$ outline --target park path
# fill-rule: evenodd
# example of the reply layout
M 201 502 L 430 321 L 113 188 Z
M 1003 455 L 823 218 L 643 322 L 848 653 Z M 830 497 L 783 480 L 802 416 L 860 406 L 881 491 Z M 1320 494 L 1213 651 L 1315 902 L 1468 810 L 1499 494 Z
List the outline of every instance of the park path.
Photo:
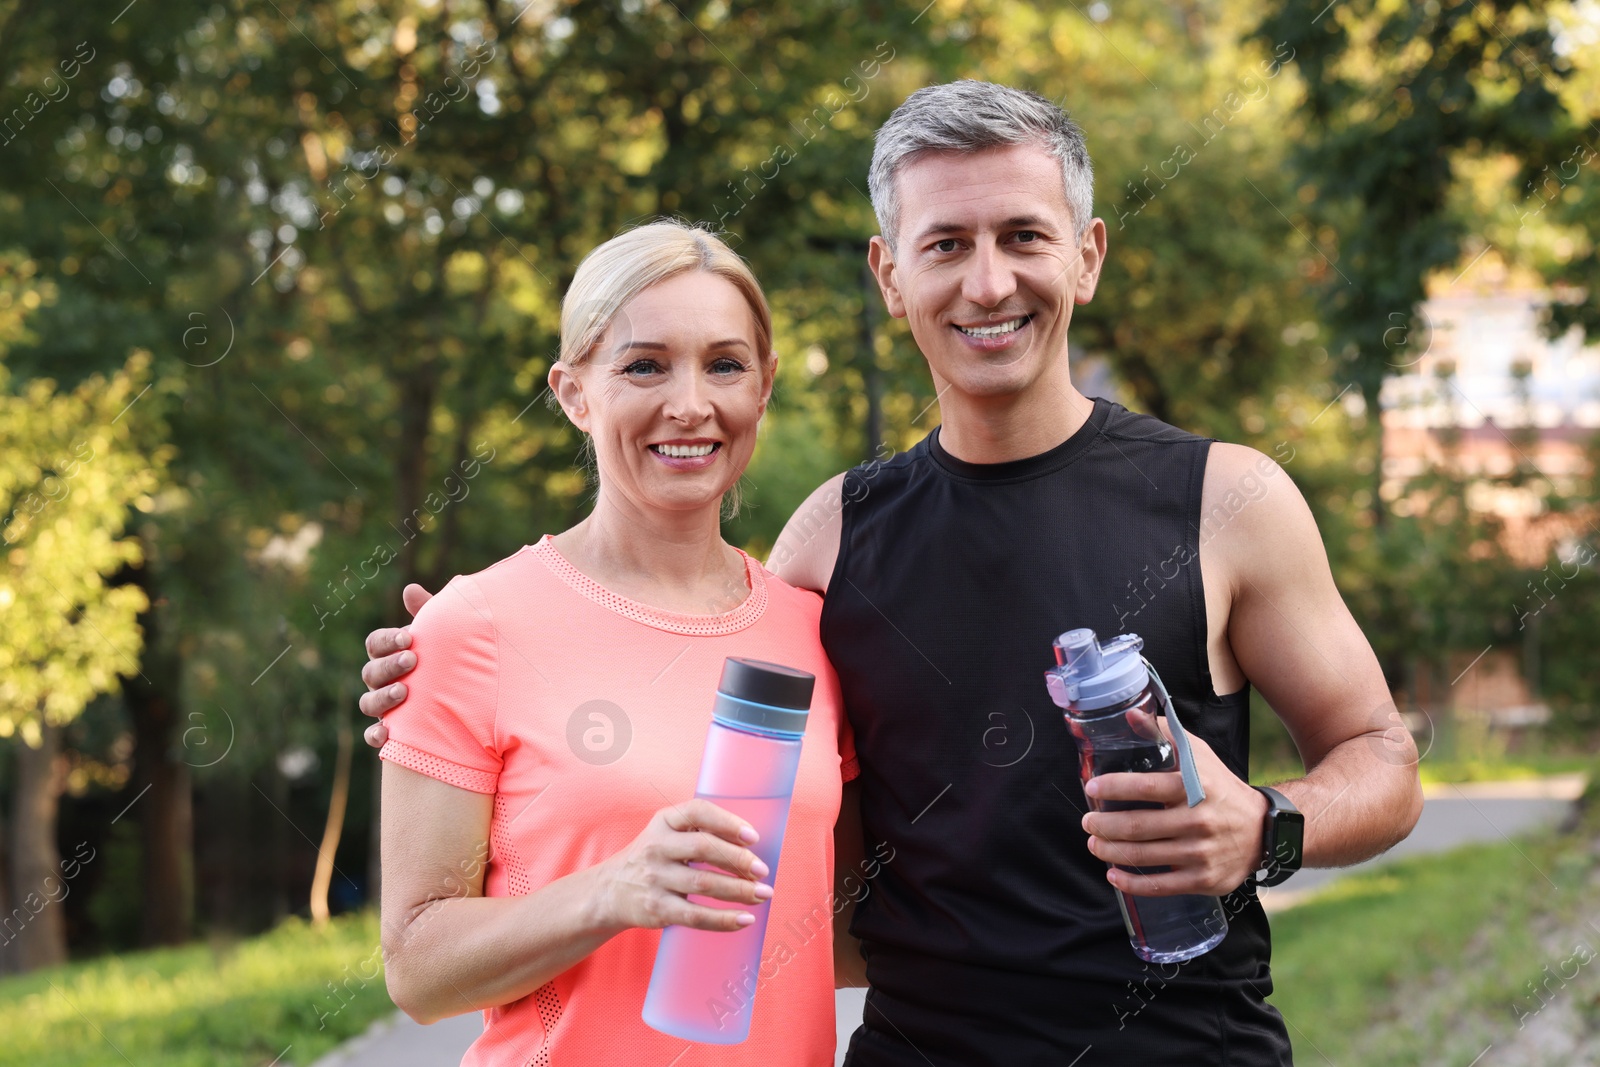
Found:
M 1448 850 L 1466 843 L 1504 841 L 1559 822 L 1583 788 L 1583 775 L 1567 775 L 1544 779 L 1501 783 L 1426 786 L 1427 803 L 1417 826 L 1408 839 L 1381 857 L 1349 868 L 1305 870 L 1281 887 L 1261 891 L 1268 912 L 1290 907 L 1346 874 L 1366 870 L 1395 858 Z M 453 1067 L 481 1030 L 480 1016 L 474 1013 L 424 1027 L 398 1014 L 379 1021 L 369 1031 L 321 1059 L 312 1067 Z M 844 1049 L 862 1017 L 866 990 L 839 990 L 836 996 L 839 1041 L 836 1065 L 842 1064 Z

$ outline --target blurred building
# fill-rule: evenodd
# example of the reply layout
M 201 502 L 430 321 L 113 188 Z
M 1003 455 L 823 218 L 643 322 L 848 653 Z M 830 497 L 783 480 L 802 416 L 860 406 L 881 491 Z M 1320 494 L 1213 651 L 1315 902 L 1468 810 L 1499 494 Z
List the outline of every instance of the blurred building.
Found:
M 1399 319 L 1385 341 L 1397 370 L 1382 391 L 1384 495 L 1400 513 L 1407 509 L 1411 480 L 1433 469 L 1452 469 L 1470 481 L 1466 502 L 1476 511 L 1494 514 L 1504 523 L 1504 548 L 1518 563 L 1537 570 L 1553 557 L 1569 559 L 1590 527 L 1588 513 L 1550 513 L 1543 498 L 1543 480 L 1560 493 L 1580 492 L 1590 472 L 1591 446 L 1600 432 L 1600 345 L 1586 344 L 1576 332 L 1552 341 L 1539 328 L 1551 296 L 1543 290 L 1513 288 L 1485 264 L 1486 285 L 1475 290 L 1454 287 L 1429 299 L 1419 312 L 1419 332 Z M 1549 717 L 1527 676 L 1536 663 L 1536 649 L 1493 649 L 1474 660 L 1470 651 L 1449 666 L 1450 678 L 1419 685 L 1410 698 L 1422 707 L 1445 707 L 1507 727 L 1531 725 Z M 1519 470 L 1534 476 L 1520 487 L 1498 480 Z

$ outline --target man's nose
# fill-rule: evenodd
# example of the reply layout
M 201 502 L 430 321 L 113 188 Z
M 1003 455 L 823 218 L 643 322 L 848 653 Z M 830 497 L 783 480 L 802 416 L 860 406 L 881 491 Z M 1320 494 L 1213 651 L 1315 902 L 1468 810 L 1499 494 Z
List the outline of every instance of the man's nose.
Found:
M 997 306 L 1016 292 L 1017 287 L 1015 275 L 994 241 L 980 241 L 971 258 L 963 281 L 962 294 L 969 301 L 980 306 L 989 307 Z

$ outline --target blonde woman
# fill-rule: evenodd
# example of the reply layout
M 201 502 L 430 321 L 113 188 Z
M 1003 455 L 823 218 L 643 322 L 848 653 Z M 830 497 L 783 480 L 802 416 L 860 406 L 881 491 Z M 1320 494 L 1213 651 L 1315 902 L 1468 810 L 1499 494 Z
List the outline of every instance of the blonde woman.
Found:
M 482 1009 L 486 1028 L 462 1061 L 469 1065 L 672 1064 L 689 1045 L 645 1027 L 639 1017 L 661 928 L 670 924 L 730 932 L 754 921 L 750 909 L 773 899 L 751 1036 L 739 1046 L 695 1046 L 693 1064 L 787 1067 L 831 1062 L 834 1051 L 832 912 L 833 837 L 843 781 L 855 775 L 853 745 L 818 633 L 821 598 L 785 584 L 720 537 L 720 506 L 749 462 L 772 387 L 776 360 L 766 299 L 744 262 L 711 233 L 674 221 L 635 228 L 599 247 L 583 261 L 563 302 L 561 354 L 547 379 L 565 414 L 591 441 L 600 484 L 593 512 L 571 529 L 541 538 L 481 572 L 456 578 L 422 608 L 409 632 L 415 665 L 404 710 L 383 723 L 383 936 L 388 987 L 396 1004 L 420 1022 Z M 712 697 L 724 659 L 732 655 L 775 661 L 814 673 L 817 683 L 782 854 L 783 885 L 774 900 L 769 871 L 749 848 L 756 832 L 740 818 L 692 795 Z M 690 893 L 731 903 L 732 908 L 693 904 Z

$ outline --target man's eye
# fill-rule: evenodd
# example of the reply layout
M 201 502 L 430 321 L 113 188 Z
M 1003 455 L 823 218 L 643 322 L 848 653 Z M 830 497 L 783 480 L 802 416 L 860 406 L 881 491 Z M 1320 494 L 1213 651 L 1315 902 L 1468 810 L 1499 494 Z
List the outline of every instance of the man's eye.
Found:
M 1016 236 L 1016 240 L 1022 243 L 1030 243 L 1037 240 L 1040 236 L 1034 231 L 1020 231 Z
M 935 251 L 942 253 L 947 253 L 955 251 L 958 242 L 954 239 L 944 239 L 935 243 L 933 247 Z

